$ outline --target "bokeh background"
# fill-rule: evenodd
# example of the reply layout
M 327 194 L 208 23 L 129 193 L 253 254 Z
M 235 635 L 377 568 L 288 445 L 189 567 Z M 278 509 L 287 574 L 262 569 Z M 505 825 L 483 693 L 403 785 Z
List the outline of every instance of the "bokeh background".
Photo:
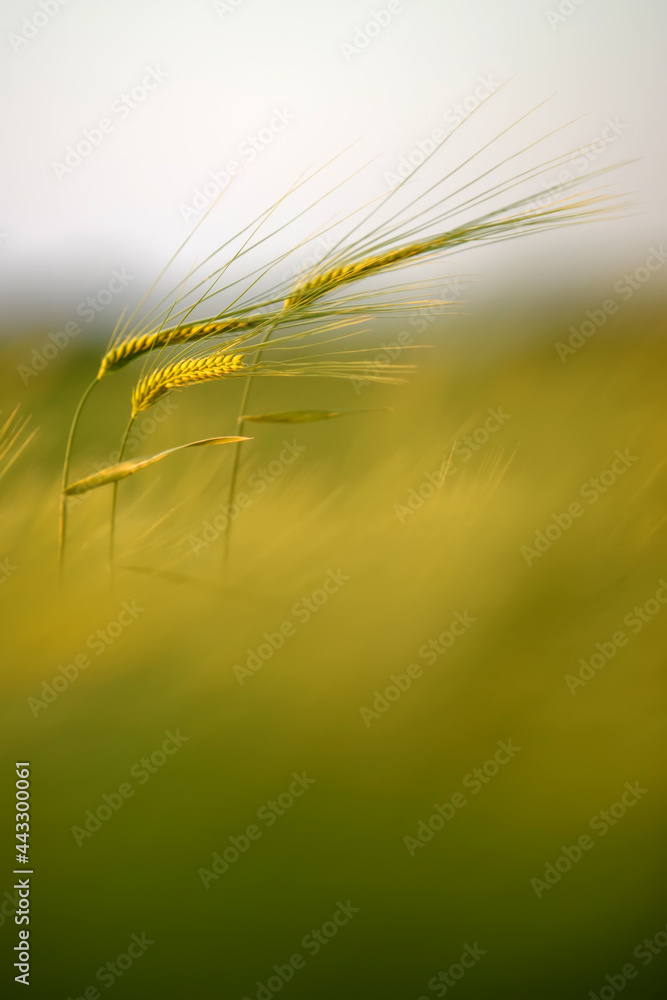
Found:
M 41 6 L 9 2 L 1 14 L 6 35 L 2 230 L 2 421 L 17 407 L 37 432 L 0 483 L 0 598 L 2 605 L 3 878 L 0 919 L 4 982 L 13 990 L 13 761 L 30 759 L 32 772 L 32 995 L 46 998 L 117 997 L 437 997 L 660 997 L 667 959 L 667 911 L 664 904 L 664 733 L 665 545 L 664 136 L 660 129 L 664 8 L 656 3 L 408 3 L 357 53 L 346 49 L 385 4 L 295 2 L 55 4 L 42 27 Z M 240 484 L 251 500 L 234 524 L 232 561 L 222 570 L 219 521 L 231 456 L 187 451 L 121 486 L 117 571 L 110 588 L 107 563 L 109 495 L 103 489 L 73 507 L 66 587 L 57 586 L 56 535 L 61 461 L 71 414 L 121 311 L 131 307 L 204 213 L 196 194 L 234 158 L 244 166 L 175 263 L 178 277 L 282 195 L 305 172 L 338 158 L 285 208 L 284 222 L 322 194 L 329 197 L 238 266 L 240 275 L 295 247 L 272 276 L 283 281 L 328 244 L 316 232 L 390 190 L 392 172 L 485 80 L 504 85 L 429 164 L 432 178 L 464 160 L 532 107 L 555 95 L 502 144 L 462 171 L 466 179 L 571 121 L 522 162 L 529 166 L 584 145 L 595 155 L 567 166 L 585 191 L 602 183 L 635 201 L 622 217 L 456 255 L 412 273 L 456 300 L 450 309 L 370 324 L 365 343 L 376 361 L 404 334 L 430 349 L 410 353 L 420 369 L 401 387 L 264 379 L 253 397 L 262 408 L 379 408 L 354 418 L 295 428 L 257 425 Z M 166 420 L 140 424 L 144 453 L 233 428 L 241 386 L 207 385 L 177 396 Z M 117 449 L 136 369 L 127 369 L 98 389 L 77 439 L 76 468 L 83 476 Z M 59 178 L 54 164 L 106 115 L 115 126 L 81 164 Z M 493 758 L 500 740 L 522 748 L 474 794 L 467 776 Z M 450 627 L 457 612 L 476 621 L 432 664 L 422 648 Z M 547 889 L 536 884 L 585 833 L 594 845 Z M 167 75 L 130 114 L 111 110 L 150 70 Z M 429 839 L 424 824 L 458 792 L 467 803 Z M 242 151 L 279 113 L 290 120 L 254 157 Z M 332 916 L 347 902 L 358 911 L 314 954 L 313 929 L 333 934 Z M 132 277 L 88 320 L 86 298 L 99 299 L 114 273 Z M 54 696 L 51 683 L 83 653 L 91 664 Z M 45 347 L 74 320 L 81 330 L 39 368 Z M 394 702 L 393 680 L 414 662 L 423 670 Z M 298 952 L 305 962 L 287 982 L 272 979 Z M 618 807 L 627 783 L 644 788 L 634 806 Z M 248 848 L 216 874 L 215 854 L 233 857 L 233 839 Z M 273 652 L 265 646 L 286 622 L 294 632 Z M 320 605 L 322 582 L 337 575 L 342 585 Z M 290 802 L 295 772 L 315 781 Z M 141 611 L 117 633 L 122 602 Z M 466 945 L 480 958 L 456 981 Z M 184 738 L 172 756 L 161 750 L 168 731 Z M 125 962 L 133 934 L 146 942 L 142 955 Z M 565 529 L 564 511 L 578 501 L 584 513 Z M 596 142 L 611 120 L 618 129 L 613 143 Z M 629 642 L 604 655 L 621 629 Z M 624 163 L 600 181 L 592 173 Z

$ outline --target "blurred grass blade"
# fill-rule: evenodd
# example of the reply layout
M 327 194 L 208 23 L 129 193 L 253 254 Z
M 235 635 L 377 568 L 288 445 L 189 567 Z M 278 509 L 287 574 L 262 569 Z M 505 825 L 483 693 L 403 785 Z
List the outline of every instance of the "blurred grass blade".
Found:
M 117 482 L 132 475 L 136 472 L 158 462 L 169 455 L 191 447 L 225 444 L 230 444 L 250 440 L 252 438 L 236 436 L 227 436 L 225 437 L 213 437 L 199 440 L 175 447 L 146 458 L 126 461 L 109 467 L 101 471 L 69 485 L 63 492 L 64 496 L 68 496 L 84 493 L 99 487 Z
M 29 435 L 25 436 L 25 432 L 29 422 L 30 418 L 19 418 L 19 407 L 16 407 L 10 416 L 0 428 L 0 479 L 5 475 L 36 435 L 37 431 L 33 430 Z
M 390 406 L 389 407 L 373 408 L 340 411 L 314 410 L 288 411 L 254 415 L 246 415 L 240 418 L 244 421 L 274 423 L 305 423 L 370 412 L 375 412 L 391 410 Z

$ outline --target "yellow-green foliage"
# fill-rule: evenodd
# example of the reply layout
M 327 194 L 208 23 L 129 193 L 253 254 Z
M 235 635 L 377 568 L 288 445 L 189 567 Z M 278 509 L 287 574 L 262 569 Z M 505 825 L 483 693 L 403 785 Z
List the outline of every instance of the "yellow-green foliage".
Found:
M 24 411 L 42 429 L 3 481 L 0 552 L 9 572 L 1 587 L 5 760 L 32 758 L 40 876 L 40 919 L 48 928 L 49 971 L 61 996 L 79 995 L 102 962 L 120 952 L 133 929 L 157 942 L 143 962 L 187 976 L 210 954 L 231 996 L 255 995 L 254 983 L 297 950 L 303 935 L 349 897 L 360 913 L 329 947 L 300 974 L 312 996 L 347 995 L 390 995 L 398 975 L 403 996 L 426 996 L 428 979 L 457 960 L 466 940 L 489 951 L 470 975 L 470 996 L 512 996 L 518 975 L 535 977 L 535 995 L 553 996 L 554 955 L 586 992 L 632 957 L 632 947 L 665 925 L 655 885 L 661 853 L 664 636 L 667 610 L 637 618 L 666 575 L 664 342 L 651 335 L 658 317 L 633 303 L 563 364 L 554 349 L 573 317 L 491 315 L 434 322 L 429 337 L 441 344 L 407 385 L 358 388 L 342 381 L 327 388 L 326 406 L 339 410 L 390 405 L 390 413 L 296 425 L 253 425 L 252 460 L 239 478 L 233 555 L 223 579 L 219 574 L 225 498 L 206 451 L 188 451 L 123 484 L 115 590 L 105 576 L 109 491 L 72 501 L 70 564 L 64 591 L 57 589 L 55 525 L 68 406 L 80 388 L 91 359 L 79 367 L 73 349 L 25 389 Z M 137 419 L 137 456 L 230 428 L 238 409 L 238 381 L 224 395 L 216 384 L 173 396 Z M 540 900 L 529 883 L 636 780 L 649 794 Z M 197 872 L 256 820 L 257 809 L 289 787 L 292 772 L 306 770 L 317 783 L 206 891 Z M 190 741 L 80 848 L 70 831 L 177 727 Z M 79 479 L 115 448 L 134 375 L 127 371 L 110 397 L 92 400 L 72 472 Z M 469 802 L 414 858 L 403 841 L 509 738 L 523 749 Z M 585 509 L 530 565 L 522 552 L 576 501 Z M 621 629 L 629 640 L 573 694 L 567 682 Z M 457 612 L 476 622 L 430 665 L 419 651 L 448 628 Z M 385 712 L 376 700 L 415 661 L 423 671 Z M 91 662 L 48 703 L 44 691 L 81 653 Z M 97 635 L 118 619 L 123 602 L 143 610 L 109 645 Z M 320 399 L 308 381 L 294 383 L 289 407 L 311 410 Z M 295 630 L 253 670 L 246 661 L 286 624 Z M 603 492 L 593 486 L 626 450 L 637 459 Z M 262 382 L 262 410 L 284 410 L 280 382 Z M 12 403 L 21 348 L 3 364 L 4 396 Z M 320 591 L 330 572 L 347 578 L 322 604 Z M 371 969 L 378 990 L 348 977 Z M 197 913 L 196 947 L 181 930 Z M 640 970 L 650 993 L 654 967 Z

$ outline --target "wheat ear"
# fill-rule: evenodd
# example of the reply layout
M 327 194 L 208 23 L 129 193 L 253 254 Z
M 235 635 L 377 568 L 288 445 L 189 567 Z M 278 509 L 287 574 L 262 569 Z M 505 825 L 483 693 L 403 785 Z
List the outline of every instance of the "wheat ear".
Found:
M 147 409 L 167 393 L 173 390 L 206 381 L 218 379 L 237 372 L 243 367 L 243 356 L 217 352 L 208 356 L 183 360 L 159 369 L 140 380 L 133 390 L 132 399 L 132 417 Z
M 147 353 L 174 345 L 190 343 L 211 337 L 245 331 L 261 325 L 267 319 L 262 315 L 253 315 L 245 317 L 231 318 L 156 331 L 139 336 L 126 339 L 110 349 L 103 357 L 97 378 L 102 378 L 107 372 L 120 368 L 134 359 Z
M 594 199 L 555 206 L 543 212 L 524 212 L 499 218 L 489 217 L 422 240 L 408 243 L 381 253 L 372 254 L 357 260 L 348 261 L 314 276 L 297 285 L 285 301 L 284 308 L 287 312 L 301 308 L 349 283 L 381 273 L 415 258 L 438 253 L 469 243 L 491 240 L 495 237 L 507 237 L 513 235 L 522 235 L 533 227 L 546 226 L 551 221 L 583 221 L 587 214 L 596 215 L 596 209 L 592 208 Z

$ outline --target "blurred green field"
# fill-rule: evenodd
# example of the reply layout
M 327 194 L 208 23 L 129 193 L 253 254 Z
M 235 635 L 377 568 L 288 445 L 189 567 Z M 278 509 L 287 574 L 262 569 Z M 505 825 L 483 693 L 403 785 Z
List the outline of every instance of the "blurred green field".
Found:
M 249 500 L 235 521 L 231 565 L 221 569 L 220 517 L 232 454 L 222 448 L 183 453 L 121 485 L 118 572 L 111 590 L 106 565 L 110 494 L 101 489 L 72 508 L 66 589 L 59 591 L 55 563 L 60 464 L 70 416 L 96 358 L 74 343 L 25 386 L 16 372 L 31 344 L 7 342 L 3 350 L 2 411 L 20 403 L 40 433 L 0 484 L 2 584 L 4 801 L 12 801 L 14 760 L 32 762 L 32 996 L 64 999 L 86 996 L 228 998 L 423 998 L 455 994 L 458 998 L 613 997 L 628 962 L 638 971 L 623 987 L 626 997 L 658 998 L 667 967 L 667 948 L 641 946 L 646 938 L 667 942 L 664 891 L 664 667 L 667 566 L 665 538 L 665 340 L 660 308 L 631 306 L 563 364 L 553 346 L 567 334 L 567 315 L 440 319 L 418 372 L 405 386 L 355 389 L 345 383 L 262 381 L 255 409 L 389 407 L 392 411 L 294 428 L 256 425 L 240 486 Z M 178 407 L 160 424 L 142 426 L 141 454 L 208 435 L 231 433 L 239 386 L 212 384 L 172 397 Z M 133 370 L 111 377 L 93 398 L 77 442 L 74 475 L 85 475 L 114 451 L 125 422 Z M 12 806 L 3 811 L 4 887 L 11 900 Z M 0 909 L 0 937 L 6 958 L 17 940 L 9 905 Z M 133 933 L 152 942 L 122 970 Z

